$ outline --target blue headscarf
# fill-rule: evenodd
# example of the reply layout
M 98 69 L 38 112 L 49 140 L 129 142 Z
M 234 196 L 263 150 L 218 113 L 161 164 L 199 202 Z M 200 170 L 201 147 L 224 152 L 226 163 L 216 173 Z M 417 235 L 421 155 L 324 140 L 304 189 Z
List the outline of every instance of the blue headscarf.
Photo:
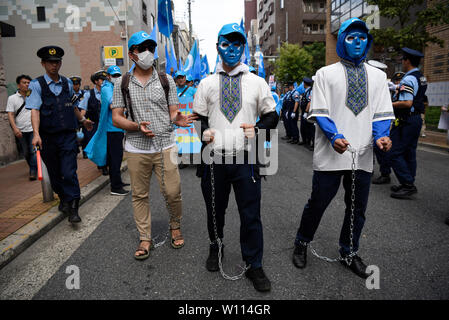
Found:
M 339 57 L 345 60 L 353 62 L 357 66 L 365 59 L 368 52 L 373 42 L 373 38 L 368 29 L 364 21 L 357 18 L 351 18 L 342 23 L 338 34 L 337 45 L 336 50 Z M 364 54 L 360 58 L 356 59 L 350 57 L 347 53 L 345 47 L 345 39 L 349 32 L 350 32 L 356 28 L 361 29 L 367 33 L 368 37 L 368 43 L 365 50 Z

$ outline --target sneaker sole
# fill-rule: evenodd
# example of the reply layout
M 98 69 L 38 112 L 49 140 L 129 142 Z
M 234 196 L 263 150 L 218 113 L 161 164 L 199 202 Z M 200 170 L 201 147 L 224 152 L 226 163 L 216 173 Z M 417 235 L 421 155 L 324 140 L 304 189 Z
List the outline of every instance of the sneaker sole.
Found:
M 111 195 L 125 196 L 125 195 L 129 194 L 129 192 L 125 193 L 122 193 L 110 192 Z

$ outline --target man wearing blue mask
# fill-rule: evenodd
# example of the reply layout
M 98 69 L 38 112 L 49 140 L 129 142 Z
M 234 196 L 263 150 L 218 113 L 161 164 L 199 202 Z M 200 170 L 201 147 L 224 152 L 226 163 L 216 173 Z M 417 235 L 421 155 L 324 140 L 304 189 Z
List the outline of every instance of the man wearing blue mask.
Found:
M 345 191 L 345 201 L 346 207 L 344 219 L 339 241 L 340 249 L 340 262 L 360 277 L 367 279 L 366 266 L 358 255 L 359 240 L 364 224 L 373 167 L 373 142 L 383 151 L 388 151 L 391 147 L 389 136 L 390 119 L 394 119 L 392 104 L 386 80 L 386 73 L 363 62 L 372 43 L 372 38 L 365 23 L 359 19 L 353 17 L 342 24 L 338 34 L 337 53 L 342 61 L 322 68 L 316 72 L 308 119 L 315 120 L 319 127 L 316 131 L 313 165 L 314 171 L 311 196 L 304 208 L 300 225 L 296 237 L 293 258 L 294 265 L 299 268 L 306 268 L 307 246 L 313 239 L 324 212 L 338 191 L 342 178 Z
M 193 111 L 198 114 L 201 121 L 201 135 L 205 147 L 214 154 L 213 163 L 200 165 L 197 174 L 201 179 L 201 187 L 207 210 L 207 222 L 210 241 L 209 256 L 206 262 L 206 269 L 211 272 L 220 270 L 220 260 L 224 254 L 222 244 L 225 212 L 227 207 L 231 188 L 234 188 L 235 196 L 239 211 L 241 224 L 240 233 L 240 240 L 242 256 L 246 264 L 245 273 L 257 291 L 269 291 L 272 285 L 262 269 L 263 243 L 262 224 L 260 215 L 261 189 L 261 180 L 258 166 L 249 162 L 248 138 L 254 138 L 259 129 L 274 129 L 278 121 L 278 116 L 275 110 L 276 105 L 267 83 L 260 77 L 250 72 L 248 66 L 240 62 L 246 42 L 246 35 L 238 23 L 232 23 L 222 27 L 218 36 L 217 50 L 222 62 L 217 63 L 216 73 L 202 80 L 195 96 Z

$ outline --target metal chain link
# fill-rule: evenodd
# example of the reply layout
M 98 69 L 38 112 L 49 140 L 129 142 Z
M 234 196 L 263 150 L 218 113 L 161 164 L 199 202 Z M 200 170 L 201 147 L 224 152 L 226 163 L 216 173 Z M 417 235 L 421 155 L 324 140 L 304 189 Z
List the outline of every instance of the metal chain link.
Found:
M 333 259 L 323 256 L 319 255 L 316 251 L 312 246 L 311 243 L 309 244 L 312 254 L 318 258 L 327 262 L 345 261 L 349 266 L 352 262 L 352 258 L 358 253 L 353 251 L 353 241 L 355 210 L 355 191 L 356 169 L 355 158 L 357 153 L 360 153 L 372 145 L 368 145 L 357 150 L 351 146 L 348 147 L 348 151 L 351 152 L 352 161 L 351 168 L 351 204 L 350 211 L 351 209 L 350 224 L 350 253 L 344 257 L 340 257 Z
M 218 235 L 216 216 L 215 191 L 215 179 L 214 174 L 213 163 L 210 164 L 211 184 L 211 202 L 213 222 L 214 228 L 215 240 L 217 243 L 219 250 L 218 254 L 219 262 L 219 266 L 220 272 L 223 278 L 227 280 L 235 281 L 241 279 L 244 275 L 246 271 L 250 269 L 250 265 L 243 267 L 239 266 L 242 270 L 242 272 L 235 276 L 230 276 L 225 273 L 223 269 L 222 258 L 222 249 L 223 245 L 221 240 Z

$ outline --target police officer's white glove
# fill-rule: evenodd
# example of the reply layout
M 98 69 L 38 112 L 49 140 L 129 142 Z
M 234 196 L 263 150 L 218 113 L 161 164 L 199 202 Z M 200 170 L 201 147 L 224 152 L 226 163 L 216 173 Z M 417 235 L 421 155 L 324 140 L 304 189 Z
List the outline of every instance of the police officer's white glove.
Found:
M 291 119 L 295 119 L 296 117 L 296 116 L 295 112 L 292 112 L 290 116 Z
M 388 81 L 388 86 L 390 91 L 394 91 L 396 90 L 398 86 L 394 84 L 394 83 L 390 81 L 389 83 Z

